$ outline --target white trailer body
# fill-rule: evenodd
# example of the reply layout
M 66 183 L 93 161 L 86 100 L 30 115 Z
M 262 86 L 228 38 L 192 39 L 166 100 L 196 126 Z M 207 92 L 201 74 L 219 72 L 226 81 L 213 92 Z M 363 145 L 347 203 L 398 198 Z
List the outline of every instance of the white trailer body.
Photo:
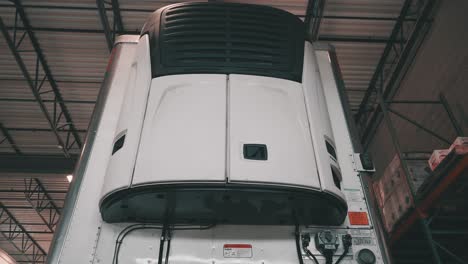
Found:
M 299 37 L 301 47 L 292 53 L 298 61 L 291 57 L 286 61 L 290 67 L 273 68 L 274 63 L 235 64 L 235 30 L 230 26 L 216 29 L 229 32 L 229 45 L 220 49 L 228 52 L 228 60 L 195 61 L 200 57 L 218 58 L 220 54 L 191 53 L 190 49 L 174 50 L 178 42 L 171 42 L 170 37 L 190 33 L 169 30 L 170 16 L 195 17 L 204 10 L 225 11 L 230 14 L 216 19 L 233 19 L 239 10 L 252 10 L 281 18 L 291 16 L 285 12 L 271 8 L 239 4 L 197 3 L 168 6 L 158 11 L 147 21 L 141 36 L 122 36 L 116 41 L 82 155 L 76 170 L 66 204 L 66 209 L 49 254 L 48 263 L 129 263 L 270 264 L 314 263 L 313 256 L 320 263 L 387 263 L 378 229 L 367 204 L 359 170 L 360 160 L 356 158 L 339 84 L 340 76 L 334 61 L 333 50 L 329 45 L 312 44 Z M 206 16 L 200 16 L 188 26 L 205 23 Z M 254 58 L 266 50 L 260 50 L 246 56 Z M 343 244 L 349 238 L 351 234 L 353 245 L 348 247 Z M 171 59 L 181 57 L 186 60 L 179 64 Z M 201 38 L 210 38 L 197 27 Z M 302 22 L 289 20 L 294 25 Z M 278 47 L 266 47 L 271 51 Z

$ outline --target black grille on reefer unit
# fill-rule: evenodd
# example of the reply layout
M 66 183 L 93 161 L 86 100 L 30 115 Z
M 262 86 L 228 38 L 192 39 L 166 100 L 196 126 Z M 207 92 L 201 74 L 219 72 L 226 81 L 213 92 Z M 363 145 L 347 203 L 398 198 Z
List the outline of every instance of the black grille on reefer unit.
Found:
M 266 6 L 230 3 L 182 3 L 168 6 L 157 11 L 148 19 L 141 34 L 149 34 L 150 42 L 152 70 L 153 77 L 175 74 L 202 73 L 232 73 L 268 76 L 287 79 L 301 82 L 304 47 L 304 23 L 294 15 L 285 11 Z

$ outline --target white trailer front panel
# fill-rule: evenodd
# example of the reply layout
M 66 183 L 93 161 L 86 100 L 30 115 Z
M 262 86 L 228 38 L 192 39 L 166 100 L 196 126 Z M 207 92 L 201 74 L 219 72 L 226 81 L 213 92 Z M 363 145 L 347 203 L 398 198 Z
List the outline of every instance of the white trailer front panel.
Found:
M 219 182 L 225 181 L 226 159 L 226 75 L 176 75 L 157 78 L 152 81 L 145 118 L 135 170 L 132 182 L 132 186 L 145 185 L 155 183 L 178 183 L 186 181 Z
M 173 37 L 186 34 L 180 28 L 174 18 L 197 19 L 204 23 L 206 16 L 197 17 L 206 10 L 227 10 L 233 14 L 255 10 L 300 27 L 302 22 L 290 14 L 270 8 L 237 4 L 195 3 L 169 6 L 153 14 L 144 29 L 141 37 L 122 37 L 114 50 L 114 57 L 103 88 L 104 97 L 99 100 L 82 159 L 77 169 L 64 216 L 47 263 L 128 263 L 271 264 L 314 263 L 312 256 L 318 259 L 318 263 L 384 263 L 374 222 L 370 215 L 355 158 L 351 136 L 337 83 L 339 75 L 331 64 L 329 48 L 315 46 L 303 40 L 302 31 L 292 35 L 301 45 L 286 45 L 295 51 L 277 67 L 286 51 L 271 55 L 273 63 L 264 63 L 266 55 L 240 55 L 235 48 L 250 52 L 253 48 L 245 43 L 239 46 L 230 37 L 223 53 L 211 54 L 199 63 L 205 49 L 190 54 L 184 41 Z M 241 59 L 252 60 L 259 58 L 262 62 L 234 64 Z M 238 34 L 233 28 L 222 28 L 233 34 L 219 34 L 223 37 Z M 228 16 L 241 24 L 246 16 Z M 277 35 L 282 36 L 294 31 L 292 27 Z M 266 43 L 261 52 L 274 50 Z M 265 30 L 263 20 L 255 30 Z M 362 262 L 364 257 L 373 261 Z
M 230 74 L 229 79 L 228 93 L 229 109 L 228 113 L 229 119 L 229 169 L 228 180 L 232 182 L 256 183 L 301 186 L 305 188 L 320 190 L 320 183 L 315 162 L 314 147 L 312 143 L 308 117 L 307 116 L 302 85 L 296 82 L 268 77 Z M 243 155 L 243 148 L 244 144 L 266 144 L 268 160 L 247 160 Z

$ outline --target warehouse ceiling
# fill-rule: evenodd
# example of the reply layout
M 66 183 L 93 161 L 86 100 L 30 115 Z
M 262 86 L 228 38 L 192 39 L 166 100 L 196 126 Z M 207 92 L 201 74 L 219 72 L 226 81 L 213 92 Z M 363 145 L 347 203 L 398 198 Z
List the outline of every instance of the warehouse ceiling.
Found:
M 117 0 L 108 1 L 84 0 L 79 1 L 59 0 L 41 1 L 37 0 L 9 1 L 4 0 L 0 2 L 1 32 L 0 41 L 0 247 L 17 259 L 19 263 L 41 263 L 43 254 L 48 250 L 69 184 L 65 175 L 70 174 L 85 140 L 86 131 L 103 78 L 112 38 L 121 34 L 137 34 L 149 14 L 158 8 L 179 1 Z M 309 38 L 332 43 L 335 47 L 352 110 L 357 112 L 386 49 L 391 41 L 401 41 L 391 34 L 403 9 L 417 8 L 422 1 L 384 0 L 276 0 L 228 1 L 270 5 L 289 11 L 309 23 Z M 28 241 L 25 247 L 20 241 Z

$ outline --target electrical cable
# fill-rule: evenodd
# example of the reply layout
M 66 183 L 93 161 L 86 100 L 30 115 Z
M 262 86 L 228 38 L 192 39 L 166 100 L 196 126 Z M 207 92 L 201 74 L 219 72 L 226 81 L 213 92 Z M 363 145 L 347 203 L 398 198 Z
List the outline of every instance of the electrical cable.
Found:
M 136 224 L 125 227 L 121 232 L 120 232 L 116 240 L 116 245 L 115 243 L 113 262 L 111 263 L 118 264 L 118 259 L 121 246 L 124 239 L 127 235 L 136 230 L 145 229 L 157 229 L 159 230 L 163 228 L 162 226 L 158 226 L 143 224 Z
M 319 263 L 316 257 L 306 248 L 304 250 L 309 258 L 309 259 L 313 260 L 316 264 L 320 264 Z
M 160 242 L 158 258 L 158 264 L 162 264 L 163 255 L 165 240 L 166 242 L 167 225 L 168 224 L 164 224 L 164 227 L 160 238 Z
M 349 247 L 348 249 L 345 248 L 344 252 L 342 254 L 335 263 L 336 264 L 340 263 L 342 259 L 346 256 L 349 251 Z
M 343 244 L 344 250 L 343 252 L 335 263 L 335 264 L 339 264 L 343 258 L 347 255 L 352 244 L 352 236 L 348 234 L 346 234 L 346 235 L 342 237 Z
M 326 260 L 325 264 L 333 264 L 333 252 L 327 251 L 326 250 L 325 254 L 322 255 L 324 255 Z
M 165 263 L 163 264 L 169 264 L 169 258 L 171 242 L 171 231 L 169 228 L 167 236 L 167 245 L 166 250 Z
M 158 225 L 146 224 L 134 224 L 128 226 L 121 231 L 118 236 L 116 240 L 116 242 L 114 250 L 114 254 L 112 263 L 114 264 L 118 264 L 118 261 L 120 249 L 123 241 L 126 236 L 132 232 L 137 230 L 146 229 L 151 229 L 162 230 L 163 226 Z M 204 226 L 183 225 L 179 225 L 172 228 L 172 230 L 206 230 L 214 227 L 217 224 L 210 224 L 212 225 Z
M 300 242 L 301 238 L 299 231 L 299 227 L 300 226 L 296 225 L 295 232 L 296 247 L 299 263 L 300 264 L 304 264 L 302 256 L 301 248 L 300 246 L 301 240 Z
M 299 240 L 301 240 L 302 242 L 302 248 L 303 250 L 306 254 L 309 259 L 313 261 L 317 264 L 319 264 L 318 260 L 316 258 L 308 249 L 311 239 L 309 234 L 303 234 L 305 235 L 301 237 L 299 231 L 298 233 L 298 228 L 296 225 L 296 233 L 298 237 L 299 235 L 299 239 L 297 237 L 296 240 L 296 245 L 299 249 L 298 249 L 300 253 L 300 251 Z M 301 261 L 302 259 L 302 254 L 301 256 Z

